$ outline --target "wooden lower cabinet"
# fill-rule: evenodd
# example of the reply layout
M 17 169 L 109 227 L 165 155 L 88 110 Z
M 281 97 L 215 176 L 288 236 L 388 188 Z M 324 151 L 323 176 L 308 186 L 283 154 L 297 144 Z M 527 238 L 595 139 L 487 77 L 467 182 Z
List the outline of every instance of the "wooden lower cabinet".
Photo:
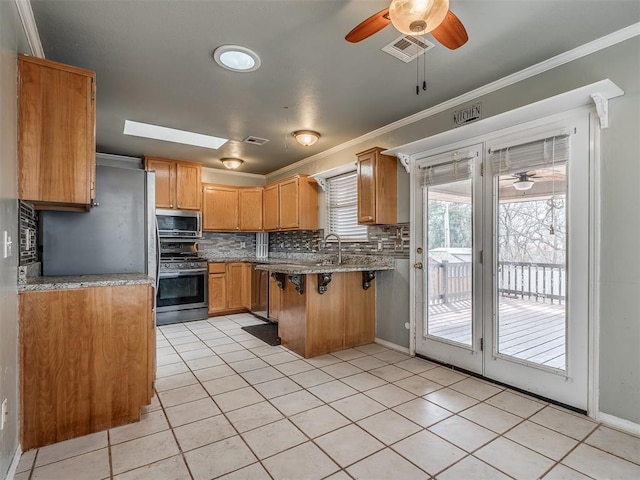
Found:
M 305 274 L 304 291 L 301 295 L 287 277 L 284 290 L 280 291 L 281 296 L 280 307 L 278 314 L 278 332 L 283 346 L 307 358 L 373 342 L 375 338 L 375 282 L 366 291 L 362 288 L 362 272 L 348 272 L 344 273 L 334 273 L 325 293 L 318 294 L 318 274 Z M 273 283 L 270 287 L 278 288 Z
M 281 291 L 278 286 L 276 281 L 269 275 L 268 302 L 268 318 L 274 321 L 278 321 L 279 317 L 280 308 L 281 300 Z
M 149 285 L 121 286 L 21 292 L 19 296 L 20 316 L 20 355 L 21 446 L 24 451 L 140 420 L 140 407 L 150 403 L 153 392 L 155 347 L 155 329 L 153 319 L 153 287 Z
M 251 306 L 251 274 L 253 266 L 251 263 L 243 262 L 235 262 L 229 263 L 215 262 L 209 264 L 208 290 L 209 300 L 209 315 L 217 315 L 231 313 L 236 313 L 250 310 Z

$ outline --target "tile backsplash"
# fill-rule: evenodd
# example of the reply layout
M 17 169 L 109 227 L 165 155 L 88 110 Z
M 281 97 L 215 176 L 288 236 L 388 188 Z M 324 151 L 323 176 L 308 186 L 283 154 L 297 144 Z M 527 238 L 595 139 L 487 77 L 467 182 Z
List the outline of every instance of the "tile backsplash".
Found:
M 198 241 L 199 252 L 204 256 L 208 258 L 223 257 L 227 256 L 231 257 L 254 256 L 256 252 L 256 237 L 255 233 L 223 233 L 203 232 L 203 238 Z
M 342 242 L 342 252 L 349 254 L 380 255 L 391 256 L 397 258 L 409 258 L 409 236 L 410 232 L 408 223 L 394 225 L 372 226 L 368 227 L 368 241 L 362 242 Z M 325 247 L 321 244 L 324 237 L 324 229 L 311 231 L 273 232 L 269 234 L 269 253 L 337 253 L 337 242 L 331 242 Z
M 38 254 L 37 240 L 38 224 L 38 213 L 32 205 L 21 200 L 19 203 L 19 234 L 20 238 L 19 253 L 19 265 L 23 266 L 35 263 L 39 261 Z

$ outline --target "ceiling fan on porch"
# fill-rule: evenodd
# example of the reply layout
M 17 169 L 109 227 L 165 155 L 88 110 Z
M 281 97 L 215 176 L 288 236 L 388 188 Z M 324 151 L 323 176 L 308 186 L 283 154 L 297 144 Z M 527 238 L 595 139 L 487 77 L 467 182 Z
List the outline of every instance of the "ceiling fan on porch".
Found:
M 355 44 L 365 39 L 381 30 L 391 23 L 400 32 L 407 35 L 423 35 L 430 32 L 438 42 L 450 49 L 457 49 L 467 42 L 468 36 L 464 26 L 457 16 L 449 10 L 449 0 L 392 0 L 389 7 L 380 11 L 366 19 L 349 32 L 344 39 Z

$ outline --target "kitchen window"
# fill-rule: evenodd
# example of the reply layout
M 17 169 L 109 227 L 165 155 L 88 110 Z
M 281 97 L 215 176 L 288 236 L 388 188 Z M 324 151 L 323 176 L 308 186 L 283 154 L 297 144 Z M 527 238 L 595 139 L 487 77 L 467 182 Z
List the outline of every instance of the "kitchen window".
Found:
M 358 211 L 357 172 L 353 171 L 344 174 L 328 178 L 326 182 L 327 186 L 326 190 L 327 202 L 327 233 L 334 233 L 339 235 L 342 241 L 368 241 L 368 229 L 366 225 L 359 225 L 357 220 L 358 216 Z

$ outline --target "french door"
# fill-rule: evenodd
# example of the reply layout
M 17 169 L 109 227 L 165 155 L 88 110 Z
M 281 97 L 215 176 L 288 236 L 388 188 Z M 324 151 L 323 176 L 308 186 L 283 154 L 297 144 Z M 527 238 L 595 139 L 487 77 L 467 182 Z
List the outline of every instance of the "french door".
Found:
M 587 409 L 588 348 L 589 128 L 588 114 L 583 114 L 508 134 L 495 133 L 477 144 L 422 158 L 416 162 L 414 170 L 415 285 L 416 353 L 480 374 L 484 376 L 581 409 Z

